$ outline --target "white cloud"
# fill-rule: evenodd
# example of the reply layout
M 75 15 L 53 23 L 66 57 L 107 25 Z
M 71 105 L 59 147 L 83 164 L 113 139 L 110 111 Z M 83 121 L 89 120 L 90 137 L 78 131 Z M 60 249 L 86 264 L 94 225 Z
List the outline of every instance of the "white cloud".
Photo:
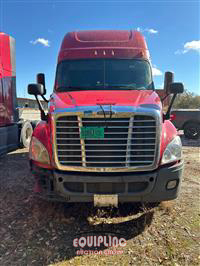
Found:
M 158 32 L 158 31 L 152 28 L 149 28 L 143 29 L 139 27 L 137 27 L 136 30 L 142 32 L 148 32 L 150 34 L 157 34 Z
M 151 34 L 157 34 L 158 32 L 158 31 L 152 28 L 150 29 L 146 29 L 147 32 Z
M 186 49 L 184 51 L 186 52 L 190 50 L 195 50 L 200 51 L 200 40 L 196 41 L 194 40 L 190 42 L 186 42 L 184 45 L 184 49 Z
M 34 41 L 30 41 L 31 44 L 36 45 L 38 43 L 39 43 L 45 46 L 46 47 L 50 47 L 50 41 L 46 39 L 42 38 L 39 38 Z
M 160 70 L 155 66 L 152 67 L 152 72 L 153 76 L 162 76 L 163 74 L 161 70 Z
M 190 50 L 199 51 L 200 53 L 200 40 L 192 40 L 194 41 L 186 42 L 184 45 L 184 49 L 180 50 L 180 49 L 175 52 L 175 54 L 184 54 L 190 51 Z

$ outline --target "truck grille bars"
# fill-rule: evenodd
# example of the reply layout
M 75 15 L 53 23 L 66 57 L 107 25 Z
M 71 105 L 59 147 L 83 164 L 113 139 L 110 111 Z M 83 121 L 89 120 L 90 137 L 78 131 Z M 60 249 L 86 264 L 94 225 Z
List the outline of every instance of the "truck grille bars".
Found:
M 61 167 L 68 167 L 72 170 L 87 169 L 103 171 L 111 171 L 118 168 L 127 169 L 140 168 L 149 169 L 155 164 L 156 152 L 156 129 L 157 131 L 156 120 L 153 116 L 137 114 L 131 117 L 113 118 L 106 120 L 103 118 L 94 117 L 82 118 L 76 115 L 66 115 L 58 117 L 55 122 L 56 126 L 55 139 L 56 137 L 56 156 L 57 161 Z M 82 127 L 86 128 L 91 127 L 104 127 L 104 137 L 95 139 L 91 138 L 82 139 L 80 133 Z

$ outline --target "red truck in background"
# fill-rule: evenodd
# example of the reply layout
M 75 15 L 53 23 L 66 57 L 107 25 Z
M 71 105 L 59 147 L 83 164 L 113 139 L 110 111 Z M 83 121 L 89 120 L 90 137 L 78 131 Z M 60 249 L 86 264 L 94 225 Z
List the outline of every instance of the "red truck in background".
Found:
M 4 154 L 17 148 L 21 146 L 28 147 L 29 145 L 33 129 L 31 124 L 29 121 L 19 120 L 18 112 L 16 106 L 16 74 L 15 51 L 15 39 L 8 35 L 4 33 L 0 32 L 0 155 Z
M 176 95 L 183 92 L 183 84 L 173 82 L 173 73 L 165 72 L 165 97 L 161 100 L 154 87 L 149 52 L 143 36 L 137 31 L 88 31 L 72 32 L 65 35 L 59 53 L 54 89 L 49 101 L 49 107 L 48 114 L 45 113 L 38 99 L 39 94 L 43 97 L 46 91 L 44 74 L 37 74 L 37 84 L 28 84 L 28 93 L 35 96 L 39 104 L 42 120 L 34 130 L 30 146 L 30 165 L 36 181 L 35 190 L 39 195 L 47 199 L 69 202 L 93 202 L 95 206 L 103 206 L 112 205 L 117 206 L 119 202 L 156 202 L 175 199 L 179 192 L 183 168 L 182 149 L 181 141 L 176 129 L 170 121 L 170 111 Z M 162 100 L 171 94 L 173 95 L 167 111 L 163 112 Z

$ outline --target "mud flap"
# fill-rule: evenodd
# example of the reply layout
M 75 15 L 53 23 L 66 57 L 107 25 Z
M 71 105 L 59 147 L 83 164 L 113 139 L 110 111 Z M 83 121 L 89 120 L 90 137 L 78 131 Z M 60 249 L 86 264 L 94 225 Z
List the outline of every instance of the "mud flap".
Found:
M 105 207 L 109 206 L 118 207 L 118 196 L 117 194 L 107 195 L 109 194 L 104 195 L 106 194 L 94 194 L 94 206 L 97 207 Z

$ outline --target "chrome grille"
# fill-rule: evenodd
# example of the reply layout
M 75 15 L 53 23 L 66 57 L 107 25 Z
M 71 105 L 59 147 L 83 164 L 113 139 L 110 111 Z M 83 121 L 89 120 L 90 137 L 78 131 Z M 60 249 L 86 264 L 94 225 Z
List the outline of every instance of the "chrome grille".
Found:
M 84 118 L 74 115 L 57 117 L 56 124 L 56 132 L 57 158 L 60 165 L 65 166 L 92 168 L 124 168 L 147 167 L 153 165 L 155 161 L 156 143 L 156 120 L 153 116 L 145 115 L 136 115 L 132 117 L 114 118 L 109 119 L 93 117 Z M 104 127 L 104 139 L 80 139 L 80 128 L 83 127 Z

